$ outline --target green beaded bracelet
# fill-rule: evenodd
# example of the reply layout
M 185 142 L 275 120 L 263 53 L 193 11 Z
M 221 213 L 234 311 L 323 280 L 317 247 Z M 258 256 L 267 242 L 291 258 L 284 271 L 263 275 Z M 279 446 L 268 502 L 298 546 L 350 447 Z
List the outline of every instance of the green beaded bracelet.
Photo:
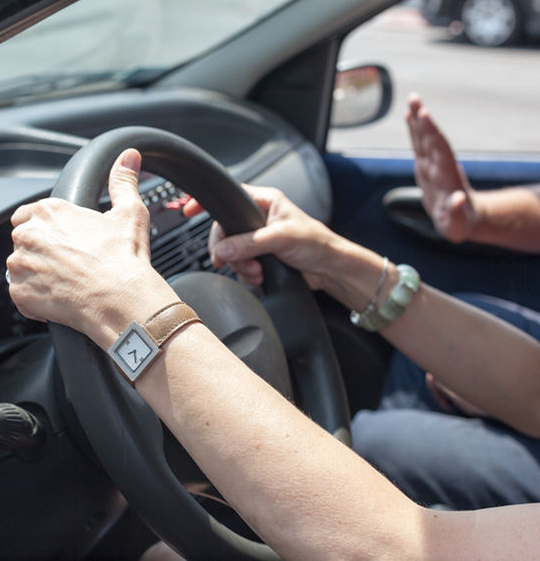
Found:
M 387 326 L 403 313 L 405 309 L 418 289 L 420 284 L 420 277 L 417 271 L 411 266 L 404 264 L 399 264 L 397 268 L 399 275 L 399 280 L 390 293 L 387 299 L 380 307 L 369 314 L 363 316 L 354 311 L 351 312 L 350 319 L 353 324 L 366 330 L 373 332 L 381 330 Z

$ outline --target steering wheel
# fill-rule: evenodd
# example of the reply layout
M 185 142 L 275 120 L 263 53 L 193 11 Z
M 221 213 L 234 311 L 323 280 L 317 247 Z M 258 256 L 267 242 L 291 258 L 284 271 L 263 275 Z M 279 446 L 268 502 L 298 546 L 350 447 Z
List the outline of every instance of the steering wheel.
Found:
M 130 504 L 154 532 L 176 550 L 190 559 L 265 560 L 278 559 L 277 554 L 266 545 L 240 536 L 208 514 L 186 489 L 173 472 L 164 451 L 164 432 L 160 421 L 135 390 L 115 371 L 105 353 L 83 335 L 65 326 L 52 323 L 49 327 L 64 384 L 79 420 L 99 460 Z M 113 162 L 124 149 L 135 148 L 141 152 L 145 170 L 169 180 L 196 198 L 230 235 L 260 228 L 265 221 L 261 211 L 219 162 L 191 143 L 173 134 L 149 127 L 125 127 L 108 132 L 91 141 L 74 155 L 65 167 L 51 195 L 96 210 Z M 282 342 L 292 371 L 292 385 L 300 405 L 317 423 L 346 443 L 350 440 L 348 406 L 338 363 L 322 318 L 311 292 L 299 274 L 271 256 L 262 258 L 267 306 Z M 182 296 L 191 304 L 189 293 L 197 283 L 191 283 L 191 289 L 182 288 Z M 227 291 L 220 282 L 214 283 L 214 291 Z M 243 300 L 234 290 L 234 303 Z M 205 323 L 212 323 L 210 318 L 203 317 Z

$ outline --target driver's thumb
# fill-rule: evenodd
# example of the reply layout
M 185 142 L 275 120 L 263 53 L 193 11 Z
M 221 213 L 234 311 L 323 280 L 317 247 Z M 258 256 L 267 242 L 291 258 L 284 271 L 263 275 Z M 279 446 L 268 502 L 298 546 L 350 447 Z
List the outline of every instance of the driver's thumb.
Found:
M 138 178 L 141 165 L 141 155 L 136 149 L 127 149 L 119 155 L 112 167 L 109 178 L 109 193 L 113 207 L 117 207 L 132 204 L 135 198 L 139 199 L 138 184 Z

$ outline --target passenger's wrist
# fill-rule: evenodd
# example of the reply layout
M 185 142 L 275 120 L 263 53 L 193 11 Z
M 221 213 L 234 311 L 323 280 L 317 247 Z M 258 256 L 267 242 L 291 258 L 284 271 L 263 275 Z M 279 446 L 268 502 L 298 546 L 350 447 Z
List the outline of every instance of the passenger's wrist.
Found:
M 480 233 L 483 226 L 486 222 L 488 213 L 488 209 L 483 196 L 483 193 L 475 191 L 471 191 L 468 195 L 469 199 L 469 212 L 467 213 L 468 223 L 467 231 L 464 241 L 476 241 Z

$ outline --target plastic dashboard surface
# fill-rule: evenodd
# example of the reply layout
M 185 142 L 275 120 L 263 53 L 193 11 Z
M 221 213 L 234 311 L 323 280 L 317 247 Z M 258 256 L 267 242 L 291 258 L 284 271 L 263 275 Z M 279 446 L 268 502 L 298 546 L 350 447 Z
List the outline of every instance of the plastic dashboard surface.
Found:
M 238 181 L 278 187 L 308 213 L 326 222 L 331 214 L 331 188 L 324 164 L 316 149 L 280 118 L 253 104 L 229 98 L 213 92 L 191 89 L 131 90 L 98 95 L 74 97 L 12 107 L 0 110 L 0 286 L 2 293 L 0 300 L 0 339 L 33 333 L 43 329 L 42 325 L 28 321 L 16 311 L 8 295 L 4 279 L 5 261 L 12 249 L 10 215 L 21 204 L 48 196 L 60 171 L 73 153 L 90 139 L 108 130 L 123 126 L 140 125 L 157 127 L 173 132 L 200 146 L 221 162 Z M 206 247 L 211 218 L 204 215 L 188 220 L 171 204 L 184 194 L 178 187 L 161 178 L 142 173 L 140 187 L 141 194 L 150 211 L 152 259 L 155 268 L 167 278 L 187 270 L 212 270 Z M 105 195 L 101 202 L 102 209 L 107 209 L 108 201 Z

